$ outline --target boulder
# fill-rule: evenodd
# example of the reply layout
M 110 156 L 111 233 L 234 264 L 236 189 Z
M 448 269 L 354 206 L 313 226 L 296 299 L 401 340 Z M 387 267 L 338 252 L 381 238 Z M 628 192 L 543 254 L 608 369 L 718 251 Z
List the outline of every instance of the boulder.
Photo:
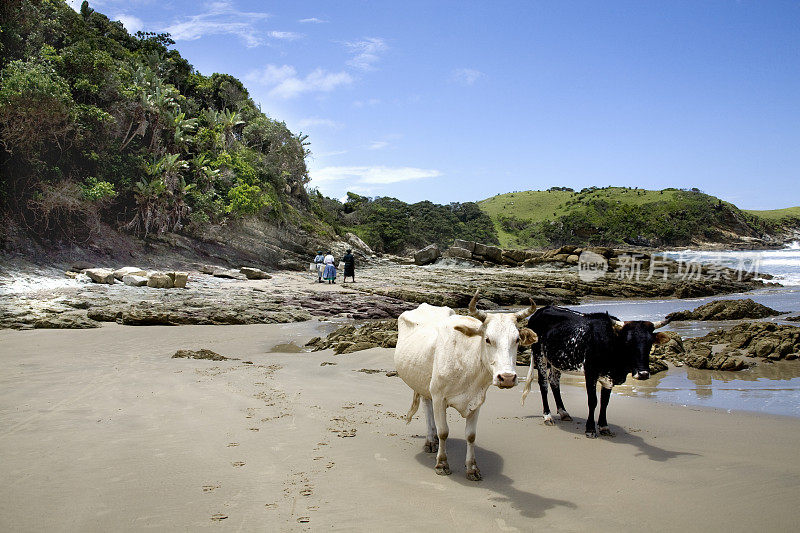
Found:
M 568 256 L 566 260 L 567 264 L 573 265 L 577 265 L 579 261 L 579 255 L 573 254 Z
M 472 260 L 472 253 L 467 249 L 453 246 L 446 250 L 442 257 L 453 258 Z
M 129 274 L 122 277 L 122 282 L 126 285 L 138 287 L 145 286 L 148 284 L 148 278 L 142 275 Z
M 221 268 L 215 268 L 212 273 L 212 276 L 227 279 L 245 279 L 239 273 L 232 270 Z
M 186 272 L 174 271 L 176 272 L 167 272 L 168 276 L 172 279 L 174 289 L 175 288 L 185 288 L 188 281 L 188 273 Z
M 356 235 L 352 233 L 348 232 L 345 237 L 349 245 L 355 250 L 359 250 L 367 255 L 373 255 L 375 252 L 361 239 Z
M 99 268 L 85 269 L 85 273 L 94 283 L 113 284 L 115 281 L 115 279 L 113 271 L 109 269 Z
M 496 246 L 484 245 L 476 242 L 473 254 L 480 256 L 485 260 L 490 261 L 494 263 L 500 263 L 502 259 L 502 249 Z
M 172 278 L 168 275 L 164 273 L 157 273 L 153 273 L 148 277 L 147 286 L 153 288 L 158 288 L 167 289 L 173 287 L 173 282 Z
M 257 268 L 245 267 L 241 267 L 240 272 L 245 275 L 249 279 L 254 280 L 265 279 L 271 279 L 271 276 L 265 272 Z
M 476 243 L 473 241 L 467 241 L 459 239 L 455 239 L 453 245 L 455 247 L 462 248 L 467 250 L 471 253 L 475 252 Z
M 146 276 L 146 271 L 143 270 L 137 267 L 129 267 L 123 267 L 113 271 L 114 278 L 121 281 L 127 275 Z
M 436 244 L 432 244 L 414 253 L 414 261 L 416 265 L 424 265 L 432 263 L 442 255 L 439 248 Z
M 510 249 L 508 250 L 503 250 L 502 257 L 516 263 L 523 263 L 528 257 L 527 251 L 521 250 L 516 250 Z

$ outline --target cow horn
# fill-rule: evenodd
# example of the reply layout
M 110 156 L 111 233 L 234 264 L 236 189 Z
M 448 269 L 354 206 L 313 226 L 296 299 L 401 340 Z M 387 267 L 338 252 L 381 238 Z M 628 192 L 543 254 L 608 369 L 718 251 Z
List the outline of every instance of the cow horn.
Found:
M 672 321 L 672 317 L 668 317 L 665 319 L 657 322 L 653 322 L 654 328 L 654 329 L 658 329 L 663 327 L 665 326 Z
M 536 305 L 533 299 L 529 299 L 530 303 L 529 307 L 523 310 L 519 311 L 515 313 L 515 319 L 520 320 L 525 318 L 533 314 L 536 309 Z
M 484 322 L 486 320 L 487 316 L 486 312 L 477 309 L 476 306 L 477 301 L 479 292 L 479 289 L 477 289 L 469 304 L 469 311 L 470 315 Z

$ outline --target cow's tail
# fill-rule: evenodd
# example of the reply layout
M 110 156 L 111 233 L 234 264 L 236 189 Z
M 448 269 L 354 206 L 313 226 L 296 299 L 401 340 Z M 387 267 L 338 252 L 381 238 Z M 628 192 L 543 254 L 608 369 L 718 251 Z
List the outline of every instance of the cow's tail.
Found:
M 408 412 L 404 418 L 407 424 L 411 422 L 413 415 L 417 412 L 420 402 L 421 395 L 415 392 L 414 392 L 411 406 Z
M 533 353 L 532 353 L 528 372 L 525 385 L 523 389 L 521 400 L 521 405 L 525 406 L 524 405 L 526 398 L 530 392 L 532 384 L 533 375 L 535 364 L 535 358 Z

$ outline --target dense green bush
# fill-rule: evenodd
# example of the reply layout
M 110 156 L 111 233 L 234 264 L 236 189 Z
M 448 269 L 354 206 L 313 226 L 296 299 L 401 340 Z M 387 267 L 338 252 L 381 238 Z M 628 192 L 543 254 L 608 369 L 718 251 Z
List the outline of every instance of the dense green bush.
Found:
M 268 118 L 256 106 L 242 83 L 231 75 L 215 73 L 207 77 L 197 71 L 171 47 L 174 43 L 168 34 L 144 33 L 129 35 L 121 25 L 83 4 L 78 14 L 61 0 L 9 0 L 0 7 L 0 126 L 2 177 L 0 184 L 0 211 L 21 219 L 24 227 L 39 229 L 59 226 L 54 217 L 63 216 L 72 221 L 80 220 L 68 211 L 85 209 L 71 201 L 47 212 L 48 225 L 32 224 L 44 217 L 42 197 L 67 198 L 64 194 L 47 196 L 48 189 L 62 184 L 81 184 L 78 200 L 91 203 L 103 202 L 102 217 L 140 235 L 182 229 L 187 219 L 195 227 L 233 217 L 256 215 L 280 217 L 286 214 L 285 203 L 307 206 L 307 138 L 291 133 L 283 123 Z M 41 237 L 62 238 L 66 233 L 45 234 Z M 72 185 L 58 190 L 73 190 Z

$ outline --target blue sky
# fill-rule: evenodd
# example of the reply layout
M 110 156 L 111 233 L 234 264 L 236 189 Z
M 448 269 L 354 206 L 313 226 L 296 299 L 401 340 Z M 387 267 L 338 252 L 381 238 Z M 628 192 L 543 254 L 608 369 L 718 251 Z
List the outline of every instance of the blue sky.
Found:
M 577 1 L 475 2 L 305 1 L 301 2 L 105 0 L 89 4 L 132 30 L 169 31 L 177 42 L 176 47 L 201 73 L 227 72 L 243 80 L 263 112 L 310 136 L 312 186 L 338 199 L 348 190 L 371 196 L 393 196 L 406 201 L 474 201 L 504 192 L 562 186 L 696 187 L 749 209 L 770 209 L 800 204 L 800 2 L 756 0 L 726 1 Z

